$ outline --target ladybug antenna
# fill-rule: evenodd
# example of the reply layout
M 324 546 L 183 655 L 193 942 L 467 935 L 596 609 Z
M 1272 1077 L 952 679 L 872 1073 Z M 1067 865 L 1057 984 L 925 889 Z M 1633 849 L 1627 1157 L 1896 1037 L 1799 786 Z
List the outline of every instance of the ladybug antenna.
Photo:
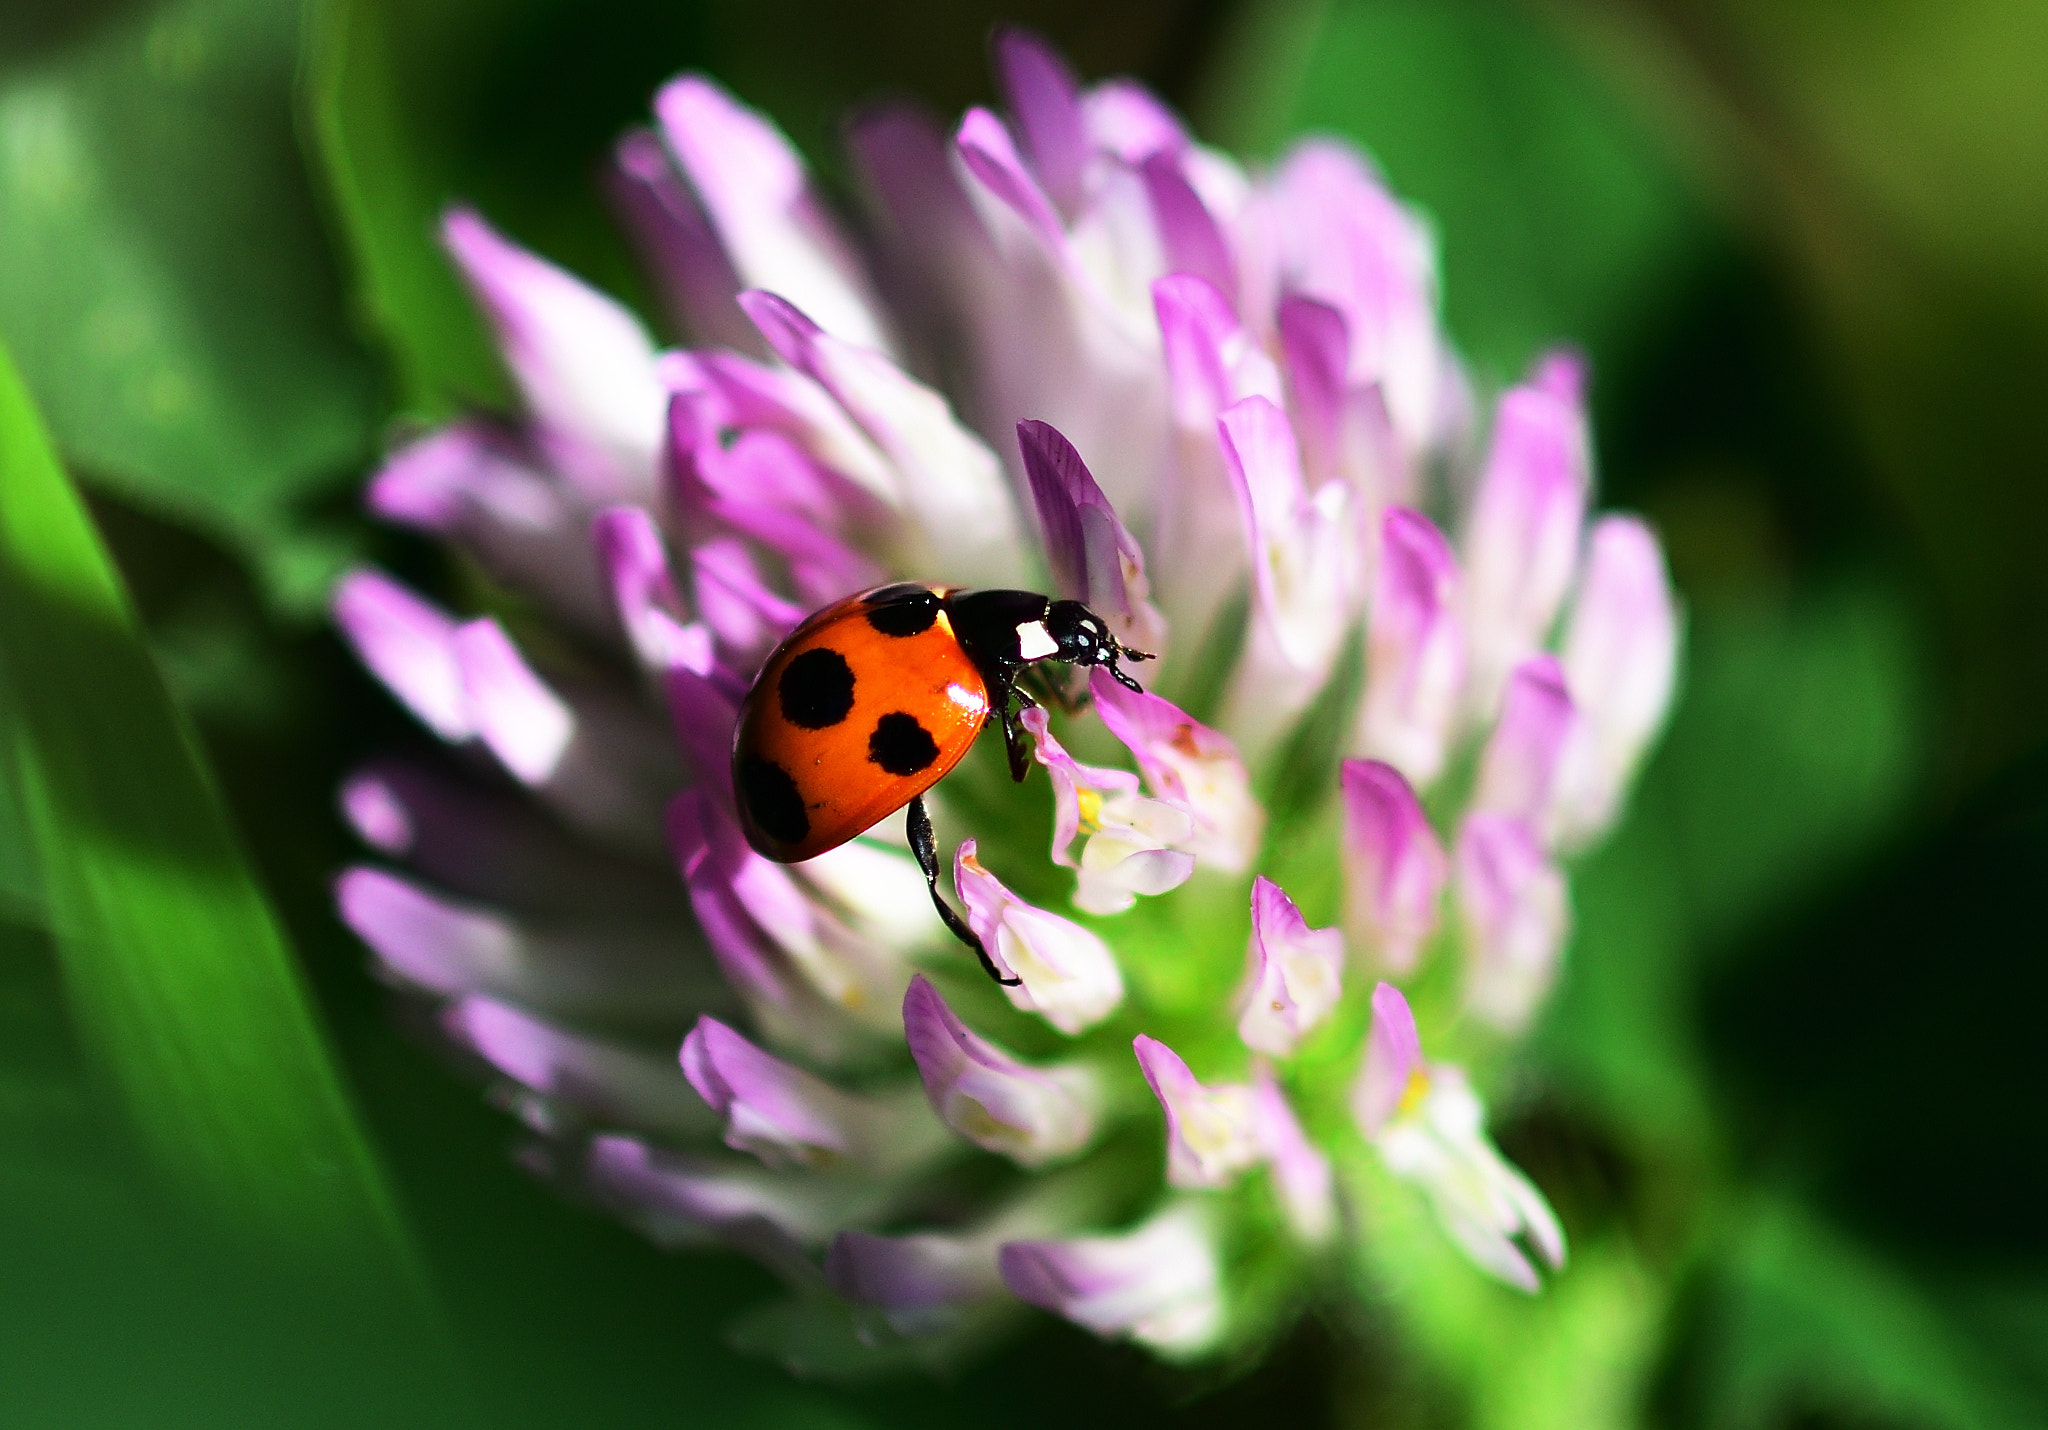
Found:
M 1119 658 L 1139 662 L 1157 659 L 1153 653 L 1141 651 L 1123 645 L 1112 636 L 1110 640 L 1110 658 L 1107 664 L 1109 672 L 1119 683 L 1135 693 L 1144 693 L 1142 686 L 1130 675 L 1121 669 L 1117 662 Z

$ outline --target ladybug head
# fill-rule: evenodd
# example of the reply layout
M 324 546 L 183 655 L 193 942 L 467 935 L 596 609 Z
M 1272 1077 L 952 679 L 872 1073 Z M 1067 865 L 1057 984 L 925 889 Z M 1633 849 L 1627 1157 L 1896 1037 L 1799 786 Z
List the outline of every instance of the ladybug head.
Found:
M 1153 655 L 1121 646 L 1102 619 L 1079 602 L 1070 599 L 1051 602 L 1045 621 L 1047 633 L 1059 648 L 1051 658 L 1082 666 L 1104 666 L 1119 683 L 1134 691 L 1143 691 L 1136 681 L 1118 667 L 1118 658 L 1140 661 L 1152 659 Z

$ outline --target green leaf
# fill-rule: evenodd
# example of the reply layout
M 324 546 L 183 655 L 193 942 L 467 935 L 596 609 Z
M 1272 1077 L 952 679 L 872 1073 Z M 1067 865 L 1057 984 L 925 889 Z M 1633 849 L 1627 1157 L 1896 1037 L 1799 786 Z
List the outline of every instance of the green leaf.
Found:
M 440 214 L 451 203 L 474 203 L 508 233 L 591 282 L 631 300 L 641 295 L 638 270 L 598 193 L 597 176 L 615 138 L 630 125 L 647 123 L 652 93 L 664 79 L 703 60 L 699 10 L 661 0 L 529 0 L 512 6 L 448 0 L 319 0 L 307 36 L 307 93 L 317 153 L 352 258 L 362 318 L 390 355 L 405 406 L 416 416 L 435 420 L 465 405 L 503 403 L 509 389 L 484 327 L 435 236 Z
M 1791 1201 L 1766 1198 L 1743 1211 L 1695 1306 L 1702 1328 L 1677 1371 L 1679 1388 L 1697 1388 L 1696 1424 L 1705 1430 L 1790 1422 L 1797 1416 L 1843 1417 L 1854 1423 L 1910 1424 L 1937 1430 L 1981 1430 L 2048 1425 L 2048 1401 L 2025 1387 L 2019 1357 L 2002 1363 L 1996 1338 L 1978 1337 L 1912 1277 Z M 2028 1352 L 2038 1356 L 2038 1331 Z
M 40 908 L 40 930 L 18 922 L 3 956 L 17 1012 L 35 1007 L 34 961 L 52 955 L 70 1033 L 39 1087 L 79 1102 L 81 1164 L 67 1170 L 9 1164 L 0 1185 L 38 1209 L 32 1255 L 46 1271 L 105 1293 L 93 1336 L 121 1343 L 125 1314 L 156 1295 L 189 1306 L 195 1324 L 226 1317 L 215 1357 L 248 1356 L 293 1328 L 283 1352 L 320 1368 L 308 1384 L 271 1386 L 290 1401 L 340 1396 L 316 1417 L 369 1412 L 365 1397 L 450 1414 L 452 1382 L 430 1293 L 312 1011 L 292 955 L 235 842 L 193 739 L 136 633 L 128 600 L 5 352 L 0 350 L 0 716 L 3 832 L 24 842 Z M 276 1381 L 279 1368 L 258 1355 L 233 1367 L 245 1379 Z
M 444 416 L 467 400 L 505 400 L 506 380 L 474 306 L 432 235 L 439 209 L 453 197 L 437 180 L 432 158 L 410 128 L 385 16 L 376 6 L 335 1 L 318 6 L 309 33 L 310 105 L 319 151 L 355 261 L 363 319 L 388 350 L 406 404 L 422 416 Z
M 107 14 L 69 45 L 0 60 L 0 326 L 70 464 L 89 478 L 148 508 L 201 528 L 253 558 L 276 601 L 297 612 L 317 608 L 330 575 L 348 558 L 348 533 L 314 517 L 312 506 L 355 480 L 378 414 L 375 374 L 347 330 L 336 278 L 293 134 L 292 88 L 299 24 L 298 4 L 255 0 L 163 0 Z

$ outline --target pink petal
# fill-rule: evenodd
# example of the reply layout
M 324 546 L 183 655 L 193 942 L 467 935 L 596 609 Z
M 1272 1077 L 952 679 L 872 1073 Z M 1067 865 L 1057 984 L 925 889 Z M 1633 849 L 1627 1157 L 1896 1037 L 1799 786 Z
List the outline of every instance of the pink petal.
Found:
M 1095 86 L 1084 96 L 1083 111 L 1092 146 L 1115 155 L 1131 165 L 1138 165 L 1157 152 L 1178 153 L 1188 147 L 1189 139 L 1172 111 L 1140 84 L 1126 80 L 1109 80 Z
M 1147 1082 L 1164 1112 L 1167 1128 L 1167 1179 L 1170 1186 L 1187 1189 L 1225 1187 L 1259 1159 L 1260 1151 L 1250 1089 L 1235 1085 L 1208 1086 L 1196 1079 L 1180 1056 L 1160 1040 L 1141 1034 L 1134 1039 L 1134 1051 Z
M 448 898 L 413 881 L 379 869 L 356 866 L 335 881 L 336 904 L 343 920 L 375 953 L 384 972 L 398 980 L 443 996 L 481 994 L 516 1003 L 551 1017 L 663 1028 L 708 1006 L 723 1006 L 730 998 L 709 963 L 674 927 L 606 926 L 585 920 L 559 926 Z
M 1342 935 L 1337 929 L 1311 929 L 1294 903 L 1278 885 L 1260 875 L 1255 881 L 1252 895 L 1251 986 L 1239 1026 L 1240 1039 L 1254 1049 L 1277 1056 L 1291 1055 L 1300 1039 L 1322 1023 L 1334 1010 L 1340 995 L 1344 948 Z
M 1110 732 L 1134 754 L 1153 794 L 1191 809 L 1202 827 L 1201 839 L 1191 847 L 1198 857 L 1229 873 L 1248 867 L 1264 829 L 1264 812 L 1251 793 L 1248 776 L 1234 744 L 1222 733 L 1194 720 L 1161 696 L 1127 690 L 1098 668 L 1091 673 L 1090 690 L 1097 710 Z
M 995 115 L 980 107 L 968 110 L 955 134 L 955 146 L 970 174 L 993 196 L 1016 213 L 1051 253 L 1061 253 L 1065 248 L 1064 224 L 1055 206 L 1017 152 L 1009 131 Z
M 1089 929 L 1019 899 L 977 861 L 975 840 L 961 843 L 955 856 L 955 884 L 969 923 L 999 969 L 1023 982 L 1003 990 L 1015 1007 L 1036 1012 L 1061 1031 L 1073 1036 L 1106 1018 L 1121 1002 L 1125 993 L 1121 972 L 1107 944 Z
M 1402 441 L 1411 452 L 1434 444 L 1441 424 L 1443 353 L 1437 330 L 1434 244 L 1425 228 L 1396 201 L 1356 153 L 1336 141 L 1311 138 L 1285 157 L 1272 182 L 1284 287 L 1329 304 L 1343 314 L 1348 329 L 1350 386 L 1381 385 Z
M 715 1124 L 678 1072 L 672 1059 L 636 1046 L 588 1036 L 557 1027 L 512 1005 L 483 997 L 464 997 L 443 1010 L 442 1025 L 456 1041 L 478 1054 L 506 1077 L 596 1123 L 635 1128 L 673 1137 L 699 1137 L 713 1130 Z
M 674 731 L 685 759 L 701 788 L 727 808 L 732 808 L 731 755 L 738 703 L 746 691 L 723 682 L 719 667 L 704 675 L 685 663 L 669 667 L 664 686 Z
M 667 398 L 655 374 L 653 343 L 632 313 L 573 276 L 506 241 L 470 209 L 456 208 L 445 214 L 441 236 L 496 330 L 502 353 L 559 467 L 594 501 L 644 496 L 650 487 Z
M 577 721 L 569 705 L 536 675 L 495 620 L 486 618 L 468 622 L 453 633 L 451 644 L 463 685 L 464 698 L 481 738 L 508 770 L 529 786 L 545 785 L 560 766 L 577 732 Z
M 1559 798 L 1569 794 L 1572 774 L 1567 765 L 1574 756 L 1581 723 L 1558 661 L 1545 653 L 1518 664 L 1508 682 L 1501 715 L 1484 753 L 1471 807 L 1518 818 L 1540 834 L 1551 834 L 1560 822 Z
M 763 580 L 750 552 L 741 541 L 728 537 L 704 543 L 690 552 L 693 605 L 717 642 L 721 660 L 733 670 L 753 670 L 802 619 L 806 611 L 778 594 Z
M 1223 231 L 1186 176 L 1177 155 L 1157 151 L 1143 162 L 1141 172 L 1170 271 L 1191 274 L 1204 279 L 1223 295 L 1234 295 L 1238 286 L 1234 259 Z
M 1564 670 L 1592 732 L 1594 768 L 1590 787 L 1566 819 L 1567 842 L 1581 842 L 1611 822 L 1623 788 L 1669 709 L 1677 676 L 1680 618 L 1657 537 L 1640 519 L 1611 515 L 1596 522 L 1589 533 L 1585 563 L 1562 644 Z
M 844 342 L 824 332 L 796 307 L 770 293 L 748 292 L 740 301 L 782 359 L 820 384 L 893 466 L 898 479 L 897 500 L 910 528 L 895 555 L 902 566 L 917 569 L 929 579 L 960 579 L 984 586 L 1001 585 L 1019 564 L 1011 494 L 994 453 L 958 422 L 940 395 L 914 380 L 879 353 Z
M 646 268 L 654 276 L 674 321 L 701 345 L 764 353 L 760 338 L 733 301 L 743 286 L 725 249 L 657 134 L 638 128 L 626 134 L 615 148 L 606 188 Z
M 1255 395 L 1277 400 L 1282 396 L 1278 375 L 1269 358 L 1253 344 L 1224 296 L 1206 279 L 1191 273 L 1172 273 L 1153 282 L 1152 291 L 1176 419 L 1185 428 L 1208 437 L 1218 415 L 1235 401 Z
M 1475 711 L 1486 719 L 1509 671 L 1541 645 L 1562 603 L 1578 560 L 1582 522 L 1590 491 L 1590 447 L 1583 408 L 1548 387 L 1527 385 L 1508 390 L 1500 399 L 1488 458 L 1472 501 L 1463 546 L 1467 585 L 1467 621 L 1473 644 Z
M 1002 1291 L 1003 1284 L 996 1262 L 995 1247 L 983 1239 L 931 1233 L 884 1236 L 864 1231 L 843 1231 L 833 1241 L 824 1262 L 825 1279 L 837 1293 L 853 1303 L 896 1311 L 932 1310 L 984 1299 Z
M 1214 1235 L 1201 1208 L 1178 1204 L 1125 1233 L 1054 1240 L 1015 1241 L 1003 1246 L 998 1260 L 1004 1281 L 1022 1301 L 1048 1309 L 1104 1337 L 1130 1337 L 1167 1354 L 1194 1355 L 1213 1345 L 1223 1330 L 1224 1316 Z
M 992 45 L 995 71 L 1006 103 L 1016 121 L 1036 174 L 1053 203 L 1064 213 L 1071 216 L 1081 204 L 1083 170 L 1090 153 L 1077 81 L 1059 53 L 1041 37 L 1017 26 L 998 26 Z
M 1127 771 L 1078 764 L 1050 733 L 1045 709 L 1035 706 L 1022 713 L 1021 722 L 1034 739 L 1034 758 L 1046 768 L 1055 793 L 1055 823 L 1052 852 L 1053 860 L 1065 867 L 1077 866 L 1070 848 L 1083 823 L 1080 802 L 1081 791 L 1121 793 L 1136 791 L 1139 778 Z
M 1477 812 L 1466 819 L 1456 851 L 1458 900 L 1468 944 L 1466 1001 L 1477 1017 L 1510 1033 L 1525 1026 L 1554 981 L 1570 926 L 1568 891 L 1562 875 L 1544 853 L 1534 833 L 1520 820 Z
M 465 741 L 476 733 L 454 651 L 455 619 L 380 573 L 361 568 L 344 576 L 337 584 L 330 603 L 337 625 L 364 664 L 424 723 L 445 741 Z
M 527 912 L 670 922 L 688 916 L 684 891 L 665 870 L 630 861 L 577 836 L 524 795 L 458 775 L 452 768 L 381 757 L 352 772 L 342 787 L 342 808 L 359 837 L 382 853 L 402 859 L 423 876 L 452 893 Z
M 1119 518 L 1072 444 L 1050 424 L 1028 420 L 1017 425 L 1019 447 L 1060 594 L 1085 603 L 1112 623 L 1120 636 L 1157 655 L 1162 621 L 1148 605 L 1143 551 Z
M 1093 1139 L 1100 1103 L 1092 1079 L 1076 1069 L 1039 1069 L 1024 1063 L 967 1028 L 923 975 L 913 977 L 902 1006 L 905 1037 L 934 1111 L 957 1133 L 982 1147 L 1033 1169 L 1077 1154 Z
M 619 619 L 642 662 L 651 670 L 661 673 L 678 664 L 706 676 L 712 670 L 712 639 L 707 627 L 689 620 L 671 574 L 664 542 L 650 514 L 638 506 L 619 506 L 600 511 L 593 524 L 593 537 L 601 564 L 610 580 Z
M 702 1017 L 681 1044 L 680 1065 L 693 1088 L 726 1123 L 726 1145 L 758 1155 L 771 1166 L 828 1164 L 850 1151 L 854 1134 L 843 1124 L 843 1094 L 811 1075 L 767 1054 L 716 1018 Z
M 1344 317 L 1335 307 L 1298 295 L 1288 295 L 1279 306 L 1277 319 L 1291 408 L 1311 469 L 1323 475 L 1337 471 L 1348 385 L 1349 336 Z
M 1424 1071 L 1420 1042 L 1412 1012 L 1404 996 L 1392 985 L 1382 982 L 1375 987 L 1372 1003 L 1373 1014 L 1364 1061 L 1353 1091 L 1352 1105 L 1355 1118 L 1368 1139 L 1377 1137 L 1399 1108 L 1416 1074 Z
M 654 107 L 666 139 L 715 227 L 742 287 L 777 291 L 807 311 L 838 338 L 875 350 L 889 352 L 890 343 L 859 261 L 831 215 L 812 190 L 796 150 L 772 123 L 736 102 L 713 82 L 695 74 L 672 81 L 657 94 Z
M 1449 544 L 1428 517 L 1398 506 L 1385 512 L 1368 632 L 1368 683 L 1361 711 L 1358 742 L 1363 753 L 1392 764 L 1419 786 L 1429 785 L 1441 771 L 1457 723 L 1466 670 L 1465 639 L 1457 608 L 1458 572 Z
M 1448 873 L 1448 859 L 1411 785 L 1395 768 L 1380 761 L 1346 760 L 1340 770 L 1345 813 L 1346 922 L 1361 951 L 1395 974 L 1412 972 L 1422 950 L 1438 926 L 1441 895 Z

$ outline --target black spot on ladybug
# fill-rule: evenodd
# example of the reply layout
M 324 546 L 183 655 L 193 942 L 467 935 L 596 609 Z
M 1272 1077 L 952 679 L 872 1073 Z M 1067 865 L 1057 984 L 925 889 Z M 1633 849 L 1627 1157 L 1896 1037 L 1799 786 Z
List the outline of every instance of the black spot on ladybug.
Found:
M 910 776 L 924 770 L 936 760 L 940 751 L 931 734 L 909 713 L 898 711 L 881 716 L 869 738 L 869 759 L 891 775 Z
M 750 754 L 739 761 L 736 773 L 739 792 L 755 825 L 774 839 L 786 844 L 800 843 L 809 832 L 810 822 L 802 797 L 793 778 L 781 765 Z
M 879 633 L 891 637 L 904 638 L 922 633 L 935 623 L 941 604 L 940 598 L 929 589 L 911 585 L 888 588 L 887 599 L 869 598 L 866 618 L 871 627 Z
M 807 730 L 821 730 L 837 724 L 845 718 L 853 705 L 855 677 L 850 665 L 837 651 L 822 647 L 801 653 L 786 666 L 777 684 L 780 709 L 787 722 Z

